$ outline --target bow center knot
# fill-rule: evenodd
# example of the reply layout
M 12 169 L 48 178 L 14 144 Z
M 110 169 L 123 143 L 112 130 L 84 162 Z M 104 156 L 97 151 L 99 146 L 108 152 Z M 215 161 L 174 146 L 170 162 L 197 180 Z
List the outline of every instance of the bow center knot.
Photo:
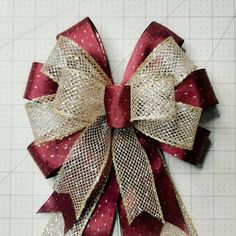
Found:
M 108 125 L 114 128 L 121 128 L 129 126 L 130 122 L 130 86 L 116 85 L 107 85 L 105 89 L 105 97 L 104 102 L 106 114 L 106 118 Z

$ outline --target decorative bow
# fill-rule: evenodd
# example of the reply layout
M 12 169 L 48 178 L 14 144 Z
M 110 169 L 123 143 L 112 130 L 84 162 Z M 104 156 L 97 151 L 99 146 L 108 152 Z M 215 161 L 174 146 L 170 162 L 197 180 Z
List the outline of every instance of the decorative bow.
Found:
M 163 144 L 188 150 L 192 150 L 202 108 L 175 101 L 175 86 L 179 85 L 196 68 L 176 42 L 172 36 L 168 37 L 156 46 L 136 70 L 126 84 L 118 86 L 112 84 L 105 72 L 92 56 L 76 43 L 67 37 L 60 35 L 57 43 L 47 61 L 43 66 L 41 71 L 59 85 L 56 93 L 40 97 L 29 102 L 26 107 L 37 145 L 47 142 L 62 139 L 79 131 L 83 131 L 73 144 L 58 174 L 54 188 L 55 192 L 61 194 L 69 194 L 73 204 L 76 221 L 87 221 L 86 214 L 90 216 L 103 192 L 113 164 L 128 221 L 130 225 L 138 216 L 144 212 L 148 213 L 165 224 L 160 235 L 169 235 L 170 231 L 176 235 L 185 235 L 184 231 L 170 223 L 164 217 L 155 182 L 151 165 L 148 156 L 137 137 L 137 131 Z M 189 233 L 196 236 L 196 232 L 191 222 L 187 224 Z M 114 106 L 118 111 L 113 115 Z M 92 201 L 92 207 L 88 207 L 88 203 Z

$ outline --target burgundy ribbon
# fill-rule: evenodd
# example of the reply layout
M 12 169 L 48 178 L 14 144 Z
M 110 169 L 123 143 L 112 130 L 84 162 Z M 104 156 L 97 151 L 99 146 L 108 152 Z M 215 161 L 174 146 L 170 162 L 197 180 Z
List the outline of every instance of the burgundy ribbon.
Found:
M 72 200 L 70 197 L 70 195 L 66 193 L 61 193 L 53 192 L 52 194 L 42 207 L 38 210 L 38 213 L 47 212 L 60 212 L 64 215 L 63 216 L 65 223 L 64 232 L 66 232 L 73 227 L 73 225 L 75 221 L 75 213 Z
M 105 94 L 104 101 L 106 113 L 106 120 L 108 124 L 112 127 L 116 128 L 120 128 L 127 127 L 130 123 L 130 87 L 128 86 L 117 85 L 113 85 L 111 86 L 107 86 L 105 90 Z
M 203 128 L 199 127 L 197 133 L 193 149 L 190 151 L 174 147 L 161 143 L 155 141 L 138 132 L 137 133 L 140 142 L 149 157 L 156 185 L 165 220 L 181 228 L 188 234 L 172 185 L 161 158 L 157 151 L 157 146 L 161 150 L 192 164 L 197 165 L 203 162 L 203 157 L 204 149 L 208 141 L 209 131 Z M 183 44 L 184 40 L 174 33 L 165 27 L 153 21 L 147 28 L 141 36 L 132 54 L 124 75 L 121 85 L 117 86 L 111 86 L 106 88 L 106 95 L 105 106 L 107 113 L 106 117 L 108 124 L 114 127 L 124 127 L 128 125 L 130 117 L 129 108 L 126 102 L 130 100 L 129 89 L 125 85 L 137 68 L 158 44 L 171 35 L 180 46 Z M 115 178 L 114 171 L 112 171 L 104 191 L 93 214 L 90 219 L 84 232 L 85 236 L 96 235 L 107 236 L 111 234 L 115 216 L 116 206 L 118 202 L 122 231 L 124 236 L 149 235 L 159 235 L 162 228 L 162 223 L 157 219 L 146 213 L 141 214 L 130 226 L 128 223 L 122 201 L 119 197 L 119 189 Z M 30 153 L 44 175 L 48 177 L 55 175 L 60 168 L 67 156 L 70 149 L 80 133 L 78 132 L 70 136 L 66 137 L 62 140 L 53 141 L 38 145 L 33 142 L 28 148 Z M 179 85 L 175 88 L 175 96 L 177 101 L 204 108 L 217 104 L 218 102 L 205 70 L 201 69 L 193 72 Z M 89 18 L 85 18 L 77 24 L 60 34 L 71 39 L 86 50 L 98 63 L 112 81 L 110 69 L 104 49 L 99 35 L 95 27 Z M 41 96 L 55 93 L 57 89 L 57 85 L 50 79 L 39 71 L 42 64 L 34 62 L 32 66 L 27 85 L 24 97 L 30 100 Z M 61 211 L 65 220 L 65 230 L 68 230 L 75 221 L 73 209 L 69 206 L 71 200 L 69 196 L 65 194 L 53 194 L 40 210 L 40 212 L 50 212 Z M 63 207 L 62 203 L 66 203 L 68 207 Z M 95 234 L 99 230 L 99 234 Z

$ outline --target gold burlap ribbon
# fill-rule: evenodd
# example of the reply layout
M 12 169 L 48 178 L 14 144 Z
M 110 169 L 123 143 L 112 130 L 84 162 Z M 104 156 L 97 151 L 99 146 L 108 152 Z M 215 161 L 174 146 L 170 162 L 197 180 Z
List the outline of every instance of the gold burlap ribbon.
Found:
M 112 128 L 107 125 L 105 117 L 104 99 L 105 87 L 111 83 L 97 62 L 84 50 L 74 42 L 64 36 L 60 36 L 56 45 L 41 71 L 59 84 L 57 94 L 44 96 L 27 103 L 26 107 L 36 141 L 39 143 L 63 138 L 75 132 L 83 130 L 82 134 L 74 144 L 58 175 L 54 188 L 57 192 L 70 194 L 74 205 L 77 220 L 80 220 L 88 200 L 92 192 L 101 179 L 103 174 L 110 171 L 111 161 L 113 163 L 127 215 L 127 220 L 131 223 L 140 214 L 145 211 L 165 222 L 158 197 L 150 164 L 147 155 L 136 137 L 134 127 L 146 135 L 164 143 L 177 147 L 191 150 L 193 144 L 202 109 L 175 101 L 174 87 L 185 79 L 187 75 L 195 69 L 195 65 L 190 61 L 182 50 L 176 43 L 172 37 L 166 39 L 154 49 L 136 71 L 128 83 L 131 88 L 131 127 L 116 129 L 112 133 Z M 162 230 L 168 230 L 170 225 L 166 225 Z

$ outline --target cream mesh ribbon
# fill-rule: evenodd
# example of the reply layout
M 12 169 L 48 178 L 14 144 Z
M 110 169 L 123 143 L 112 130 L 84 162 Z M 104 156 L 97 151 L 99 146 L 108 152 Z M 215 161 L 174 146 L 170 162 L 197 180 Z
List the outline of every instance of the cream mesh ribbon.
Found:
M 41 70 L 59 84 L 57 94 L 44 96 L 27 103 L 26 107 L 36 141 L 43 142 L 63 138 L 78 131 L 84 130 L 80 137 L 75 143 L 60 171 L 55 184 L 55 191 L 63 193 L 69 193 L 72 199 L 75 208 L 77 221 L 82 216 L 87 203 L 93 191 L 99 187 L 100 180 L 104 181 L 109 172 L 112 161 L 114 165 L 129 223 L 144 211 L 148 212 L 159 219 L 164 223 L 163 216 L 156 189 L 151 168 L 146 154 L 139 143 L 132 127 L 115 130 L 112 136 L 112 129 L 106 124 L 104 104 L 104 96 L 105 86 L 110 83 L 105 74 L 98 64 L 90 55 L 74 42 L 66 37 L 60 36 L 56 45 L 47 61 Z M 154 49 L 136 71 L 128 83 L 131 88 L 131 117 L 132 125 L 143 133 L 161 142 L 188 149 L 192 147 L 202 109 L 185 104 L 175 102 L 174 91 L 174 86 L 182 82 L 187 75 L 195 69 L 195 65 L 190 61 L 171 36 Z M 112 142 L 112 160 L 110 159 L 111 144 Z M 89 214 L 90 216 L 94 208 L 90 208 Z M 61 218 L 58 214 L 55 218 Z
M 187 57 L 181 48 L 177 44 L 173 38 L 171 36 L 165 40 L 153 50 L 136 71 L 132 77 L 128 82 L 131 88 L 131 120 L 134 121 L 133 125 L 144 134 L 164 143 L 178 147 L 191 150 L 194 142 L 196 131 L 199 121 L 202 109 L 185 104 L 175 102 L 174 86 L 182 82 L 190 72 L 192 72 L 196 67 Z
M 112 150 L 113 158 L 113 162 L 116 173 L 117 180 L 119 184 L 123 202 L 127 213 L 129 224 L 140 214 L 145 211 L 158 218 L 164 223 L 164 220 L 156 189 L 151 167 L 147 155 L 138 140 L 134 130 L 131 126 L 130 128 L 114 129 Z M 130 156 L 134 156 L 134 158 L 129 158 Z
M 91 75 L 72 69 L 64 69 L 62 73 L 62 77 L 60 81 L 59 87 L 52 105 L 54 113 L 60 114 L 62 116 L 70 118 L 76 117 L 76 119 L 89 122 L 93 121 L 98 116 L 105 113 L 104 104 L 104 99 L 105 85 L 108 83 L 104 80 L 99 80 Z
M 81 47 L 73 41 L 68 38 L 63 36 L 59 36 L 57 43 L 43 67 L 42 72 L 52 78 L 55 82 L 60 83 L 60 79 L 63 78 L 62 73 L 65 68 L 69 69 L 73 69 L 78 71 L 84 74 L 87 74 L 90 78 L 94 78 L 99 81 L 108 80 L 106 75 L 97 62 Z
M 94 123 L 84 130 L 80 138 L 76 141 L 71 150 L 58 175 L 54 188 L 56 192 L 63 193 L 70 193 L 74 206 L 76 214 L 76 217 L 78 220 L 92 191 L 94 190 L 107 166 L 109 167 L 111 163 L 109 163 L 111 140 L 111 128 L 106 124 L 104 116 L 100 116 Z
M 135 121 L 160 120 L 169 120 L 175 117 L 176 111 L 175 101 L 174 94 L 174 78 L 171 76 L 167 76 L 163 78 L 154 74 L 149 75 L 141 76 L 131 80 L 129 84 L 131 87 L 131 121 Z
M 176 115 L 175 119 L 171 120 L 167 120 L 141 121 L 134 122 L 133 125 L 140 131 L 146 135 L 164 143 L 169 144 L 173 146 L 178 147 L 185 149 L 191 150 L 194 142 L 196 131 L 198 126 L 201 113 L 202 109 L 178 102 L 176 105 Z
M 47 224 L 42 235 L 43 236 L 78 236 L 82 235 L 83 232 L 100 198 L 107 182 L 107 178 L 103 184 L 99 187 L 95 194 L 94 194 L 89 198 L 83 211 L 80 217 L 69 231 L 65 234 L 64 233 L 64 220 L 63 215 L 59 212 L 55 213 L 50 219 Z
M 107 77 L 96 61 L 84 50 L 74 42 L 68 38 L 60 36 L 56 45 L 47 61 L 42 68 L 42 72 L 47 75 L 55 81 L 59 83 L 59 87 L 52 105 L 54 113 L 60 114 L 64 117 L 74 118 L 91 123 L 98 116 L 104 113 L 104 93 L 106 84 L 110 83 Z
M 161 44 L 160 44 L 155 48 L 153 50 L 146 58 L 142 64 L 137 69 L 132 77 L 127 84 L 130 84 L 134 79 L 138 79 L 139 77 L 143 77 L 147 76 L 149 77 L 152 75 L 157 75 L 161 77 L 166 77 L 166 75 L 174 76 L 174 81 L 175 85 L 181 83 L 186 77 L 189 74 L 197 67 L 189 60 L 187 56 L 184 52 L 178 45 L 175 41 L 173 37 L 168 37 L 167 39 L 163 40 Z
M 55 95 L 50 95 L 46 96 L 40 97 L 26 104 L 26 108 L 28 115 L 32 128 L 35 139 L 38 143 L 47 141 L 51 141 L 57 139 L 61 139 L 71 134 L 83 129 L 89 125 L 89 121 L 83 121 L 76 118 L 69 118 L 61 116 L 53 111 L 53 102 L 55 98 Z
M 182 230 L 178 227 L 168 222 L 167 221 L 164 225 L 160 234 L 160 236 L 187 236 L 187 234 Z

